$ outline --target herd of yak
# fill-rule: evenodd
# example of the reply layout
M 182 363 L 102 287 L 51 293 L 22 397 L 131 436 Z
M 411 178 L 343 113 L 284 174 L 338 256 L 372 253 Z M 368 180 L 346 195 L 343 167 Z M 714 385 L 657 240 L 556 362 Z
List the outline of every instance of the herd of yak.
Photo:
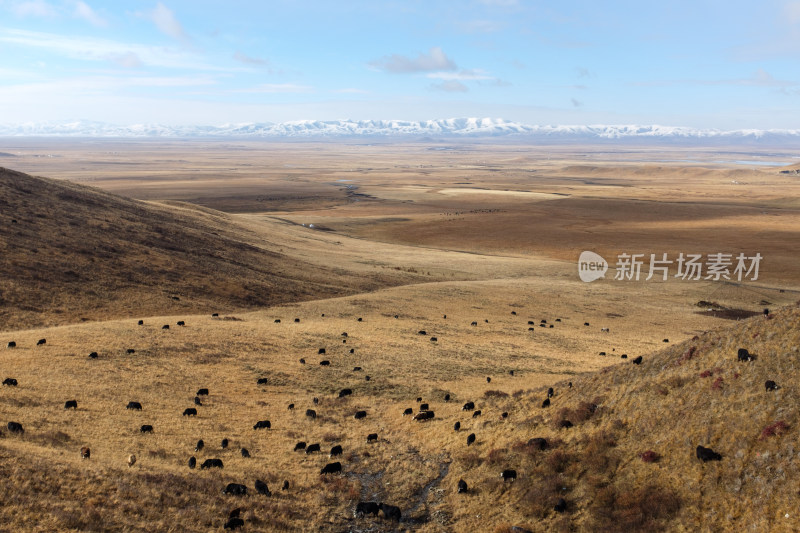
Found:
M 396 521 L 402 520 L 402 510 L 398 507 L 384 502 L 362 501 L 357 503 L 354 512 L 355 517 L 370 515 Z M 410 407 L 402 415 L 413 415 L 414 420 L 422 422 L 435 418 L 435 412 L 418 396 L 419 409 L 416 415 Z M 722 455 L 699 444 L 696 449 L 696 457 L 703 462 L 722 460 Z M 243 526 L 244 522 L 240 515 L 241 509 L 236 508 L 230 513 L 224 525 L 224 529 L 236 529 Z M 240 483 L 230 483 L 221 491 L 226 495 L 243 496 L 248 494 L 248 487 Z M 295 445 L 294 451 L 303 451 L 307 454 L 321 452 L 320 444 L 301 441 Z M 341 461 L 327 463 L 320 471 L 320 475 L 341 474 L 343 470 Z M 199 469 L 224 468 L 220 458 L 209 458 L 199 465 Z M 256 479 L 253 487 L 257 494 L 268 496 L 271 494 L 266 482 Z M 738 362 L 750 362 L 756 358 L 746 348 L 740 348 L 737 355 Z M 21 422 L 8 421 L 7 428 L 10 433 L 21 434 L 25 431 Z M 504 481 L 512 482 L 518 477 L 514 469 L 505 469 L 499 474 Z M 197 407 L 203 405 L 202 397 L 209 394 L 208 388 L 199 388 L 193 401 Z M 481 411 L 475 409 L 475 402 L 468 401 L 462 406 L 462 411 L 471 411 L 474 418 L 480 416 Z M 549 447 L 545 438 L 533 438 L 528 443 L 541 449 Z M 261 420 L 254 423 L 253 430 L 271 429 L 270 420 Z M 563 498 L 558 500 L 553 508 L 558 513 L 564 512 L 568 504 Z M 343 451 L 341 445 L 334 445 L 328 454 L 332 458 L 341 456 Z M 547 395 L 542 404 L 542 408 L 547 408 L 555 392 L 552 387 L 547 390 Z M 469 490 L 466 482 L 462 478 L 457 485 L 457 493 L 465 493 Z M 18 380 L 8 376 L 1 384 L 10 387 L 18 386 Z M 130 401 L 125 408 L 131 410 L 142 410 L 141 402 Z M 776 390 L 779 386 L 770 379 L 764 384 L 767 391 Z M 67 400 L 63 409 L 77 409 L 77 400 Z M 88 447 L 81 447 L 80 454 L 85 459 L 89 459 L 92 453 Z M 153 433 L 153 425 L 145 424 L 140 427 L 140 433 Z M 183 416 L 197 416 L 196 406 L 184 410 Z M 366 438 L 367 443 L 378 442 L 378 433 L 370 433 Z M 468 446 L 476 441 L 476 433 L 470 433 L 465 440 Z M 197 465 L 197 458 L 193 456 L 188 459 L 188 467 L 194 469 Z M 196 443 L 195 452 L 202 451 L 206 443 L 201 439 Z M 339 392 L 340 398 L 353 394 L 352 389 L 346 388 Z M 353 418 L 360 419 L 367 416 L 366 411 L 357 411 Z M 307 409 L 305 415 L 310 418 L 316 418 L 316 410 Z M 135 454 L 128 457 L 128 465 L 132 467 L 136 460 Z M 250 457 L 249 451 L 242 447 L 240 452 L 243 457 Z M 572 424 L 564 419 L 560 427 L 569 428 Z M 222 439 L 221 449 L 228 448 L 228 439 Z M 634 364 L 641 364 L 642 356 L 631 359 Z M 289 480 L 284 480 L 282 490 L 289 490 Z M 257 384 L 266 385 L 267 378 L 258 378 Z M 46 345 L 46 338 L 37 341 L 37 346 Z M 553 328 L 543 319 L 539 326 Z M 88 357 L 95 360 L 98 356 L 97 352 L 92 352 Z M 6 347 L 15 348 L 17 343 L 10 341 Z M 461 424 L 456 422 L 453 429 L 459 432 Z M 445 402 L 450 402 L 450 394 L 443 396 Z M 185 326 L 185 321 L 178 321 L 177 326 Z M 325 348 L 320 348 L 318 354 L 325 354 Z M 322 360 L 320 364 L 324 366 L 330 362 Z M 509 414 L 503 413 L 501 418 L 506 418 Z M 293 409 L 295 404 L 290 404 L 288 409 Z M 437 338 L 432 336 L 431 341 L 436 342 Z M 132 348 L 127 353 L 136 353 Z M 318 403 L 318 399 L 314 397 L 314 404 Z M 425 336 L 425 330 L 418 333 Z M 138 325 L 144 325 L 141 319 Z M 166 324 L 162 329 L 170 327 Z M 304 365 L 305 359 L 300 360 Z M 346 338 L 347 333 L 341 335 Z

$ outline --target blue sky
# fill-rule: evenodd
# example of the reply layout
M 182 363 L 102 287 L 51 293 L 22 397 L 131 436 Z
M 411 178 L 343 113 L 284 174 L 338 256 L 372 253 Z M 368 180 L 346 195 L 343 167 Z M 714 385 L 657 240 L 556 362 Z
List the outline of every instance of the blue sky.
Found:
M 122 124 L 153 122 L 178 125 L 284 121 L 308 119 L 391 119 L 418 120 L 469 116 L 502 118 L 530 124 L 654 124 L 726 129 L 800 128 L 800 0 L 585 1 L 481 0 L 326 1 L 92 0 L 0 0 L 0 122 L 9 123 L 86 119 Z

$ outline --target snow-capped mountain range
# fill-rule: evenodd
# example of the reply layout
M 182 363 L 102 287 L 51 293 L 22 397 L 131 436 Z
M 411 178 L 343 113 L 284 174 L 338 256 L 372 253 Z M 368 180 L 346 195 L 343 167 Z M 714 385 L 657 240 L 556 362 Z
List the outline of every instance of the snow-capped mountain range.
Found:
M 511 137 L 558 141 L 661 140 L 665 141 L 698 140 L 722 142 L 800 141 L 800 130 L 722 130 L 652 125 L 528 125 L 502 119 L 488 118 L 454 118 L 419 121 L 389 120 L 338 120 L 330 121 L 306 120 L 277 123 L 241 123 L 212 126 L 173 126 L 158 124 L 117 125 L 83 120 L 62 122 L 44 122 L 0 125 L 0 136 L 91 137 L 141 138 L 154 137 L 189 138 L 219 137 L 291 138 L 382 137 L 444 138 L 449 137 Z

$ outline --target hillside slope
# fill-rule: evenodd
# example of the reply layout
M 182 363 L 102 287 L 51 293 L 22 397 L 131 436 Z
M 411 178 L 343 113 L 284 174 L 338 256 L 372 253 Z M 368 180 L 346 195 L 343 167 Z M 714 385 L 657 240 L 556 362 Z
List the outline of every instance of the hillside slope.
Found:
M 242 506 L 247 530 L 392 531 L 395 523 L 380 517 L 353 517 L 358 500 L 386 501 L 402 509 L 401 527 L 421 531 L 510 531 L 514 525 L 533 531 L 798 531 L 796 504 L 800 490 L 798 393 L 800 308 L 794 306 L 708 331 L 632 363 L 637 353 L 597 372 L 575 374 L 582 365 L 552 357 L 532 339 L 548 336 L 551 329 L 526 334 L 525 319 L 542 313 L 532 305 L 510 316 L 507 303 L 482 306 L 480 313 L 493 319 L 473 327 L 469 321 L 478 312 L 465 302 L 448 310 L 419 301 L 417 308 L 399 309 L 369 293 L 353 297 L 280 306 L 232 317 L 182 316 L 96 323 L 3 334 L 0 342 L 16 341 L 16 349 L 3 349 L 3 371 L 20 385 L 0 389 L 0 422 L 17 421 L 25 426 L 24 436 L 3 430 L 0 448 L 7 488 L 0 500 L 1 517 L 11 527 L 57 530 L 219 530 L 229 509 Z M 185 463 L 189 457 L 225 459 L 224 470 L 190 470 Z M 417 396 L 435 412 L 434 419 L 419 423 L 401 414 L 406 407 L 418 410 Z M 201 386 L 211 391 L 195 417 L 180 416 Z M 251 490 L 244 498 L 220 493 L 228 482 L 245 483 Z M 703 463 L 694 455 L 697 445 L 713 448 L 722 460 Z M 297 441 L 322 444 L 322 455 L 293 451 Z M 274 492 L 270 498 L 251 493 L 255 479 L 267 481 Z M 342 461 L 343 474 L 320 476 L 320 468 L 333 461 Z M 564 318 L 552 331 L 580 329 L 583 322 Z M 499 475 L 505 469 L 517 470 L 515 482 L 503 482 Z M 123 408 L 128 400 L 141 401 L 145 409 L 133 412 Z M 753 361 L 736 361 L 739 347 L 755 355 Z M 344 455 L 330 459 L 325 451 L 339 443 Z M 550 407 L 541 407 L 548 393 L 543 383 L 554 386 Z M 91 461 L 80 460 L 80 446 L 91 446 Z M 255 421 L 271 420 L 270 430 L 254 430 Z M 140 458 L 133 469 L 124 464 L 129 452 Z M 141 435 L 139 424 L 153 424 L 153 435 Z M 464 495 L 456 491 L 460 478 L 470 487 Z M 75 411 L 62 408 L 70 398 L 78 401 Z M 160 328 L 181 318 L 186 327 Z M 767 379 L 776 381 L 778 390 L 764 390 Z M 380 435 L 377 443 L 364 442 L 372 431 Z M 194 452 L 198 438 L 205 439 L 206 449 Z M 554 511 L 560 497 L 565 501 L 564 513 Z M 247 447 L 252 458 L 241 458 L 238 448 Z M 471 400 L 479 416 L 461 406 Z M 98 360 L 85 357 L 91 349 L 100 352 Z M 221 438 L 230 438 L 231 448 L 222 450 Z M 361 421 L 353 418 L 359 409 L 368 413 Z M 284 480 L 290 480 L 290 490 L 278 490 Z M 533 438 L 548 440 L 543 450 Z
M 252 307 L 353 293 L 386 285 L 388 280 L 354 275 L 295 259 L 278 251 L 223 213 L 186 205 L 149 204 L 120 197 L 96 189 L 68 182 L 34 177 L 0 167 L 0 330 L 68 323 L 77 321 L 181 312 L 201 312 Z

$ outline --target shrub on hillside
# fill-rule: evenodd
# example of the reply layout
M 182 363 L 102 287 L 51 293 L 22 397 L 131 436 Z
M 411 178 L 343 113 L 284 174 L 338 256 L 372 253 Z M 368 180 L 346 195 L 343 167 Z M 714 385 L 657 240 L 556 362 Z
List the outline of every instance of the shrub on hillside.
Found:
M 780 436 L 784 434 L 789 428 L 788 424 L 785 421 L 781 420 L 769 425 L 764 428 L 761 433 L 760 440 L 764 440 L 770 437 L 775 436 Z
M 657 462 L 660 458 L 659 454 L 652 450 L 648 450 L 640 454 L 640 457 L 644 463 L 652 463 Z
M 594 531 L 615 532 L 661 532 L 669 529 L 665 523 L 677 514 L 681 507 L 681 501 L 673 490 L 653 484 L 640 488 L 621 489 L 613 486 L 601 488 L 597 493 L 589 509 L 590 517 L 590 529 Z

